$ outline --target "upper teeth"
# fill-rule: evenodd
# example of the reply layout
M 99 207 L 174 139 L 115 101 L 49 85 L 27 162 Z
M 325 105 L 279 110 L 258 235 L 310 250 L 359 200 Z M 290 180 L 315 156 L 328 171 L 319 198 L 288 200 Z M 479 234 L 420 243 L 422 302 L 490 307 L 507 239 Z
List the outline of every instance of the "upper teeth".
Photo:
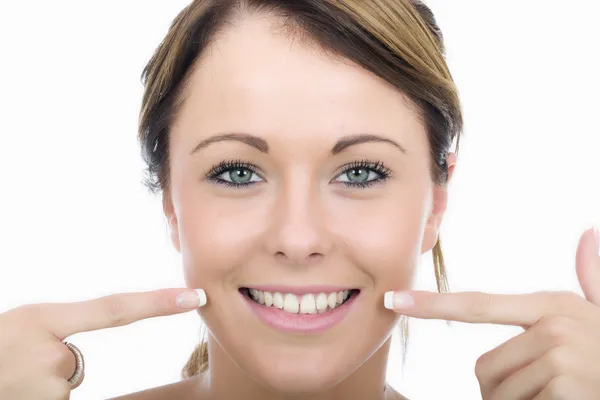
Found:
M 307 294 L 300 296 L 294 294 L 274 292 L 274 293 L 261 291 L 254 289 L 250 289 L 249 292 L 252 299 L 258 303 L 267 306 L 272 306 L 281 309 L 286 312 L 298 314 L 315 314 L 324 312 L 335 308 L 342 304 L 348 298 L 350 290 L 329 293 Z

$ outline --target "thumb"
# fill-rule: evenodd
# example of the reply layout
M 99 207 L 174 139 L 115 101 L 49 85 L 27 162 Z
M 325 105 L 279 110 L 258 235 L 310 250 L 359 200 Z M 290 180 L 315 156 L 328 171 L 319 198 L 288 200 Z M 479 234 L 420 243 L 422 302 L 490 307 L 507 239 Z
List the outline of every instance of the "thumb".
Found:
M 583 233 L 579 241 L 576 256 L 576 270 L 578 279 L 586 299 L 599 307 L 600 305 L 600 237 L 597 225 L 593 229 L 589 229 Z

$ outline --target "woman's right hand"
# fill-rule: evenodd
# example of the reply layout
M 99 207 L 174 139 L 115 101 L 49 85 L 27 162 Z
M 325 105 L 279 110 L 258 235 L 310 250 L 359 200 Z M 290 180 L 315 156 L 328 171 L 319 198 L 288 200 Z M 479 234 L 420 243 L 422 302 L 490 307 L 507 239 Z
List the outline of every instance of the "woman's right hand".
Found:
M 206 297 L 202 289 L 198 293 L 191 289 L 164 289 L 148 292 L 116 294 L 95 299 L 72 303 L 53 303 L 26 305 L 8 311 L 0 315 L 0 399 L 27 400 L 60 400 L 69 399 L 72 388 L 68 380 L 76 370 L 76 360 L 74 354 L 63 342 L 67 337 L 77 333 L 121 326 L 144 319 L 160 316 L 173 315 L 192 310 L 206 304 Z M 177 301 L 178 295 L 184 293 L 189 295 L 187 305 Z

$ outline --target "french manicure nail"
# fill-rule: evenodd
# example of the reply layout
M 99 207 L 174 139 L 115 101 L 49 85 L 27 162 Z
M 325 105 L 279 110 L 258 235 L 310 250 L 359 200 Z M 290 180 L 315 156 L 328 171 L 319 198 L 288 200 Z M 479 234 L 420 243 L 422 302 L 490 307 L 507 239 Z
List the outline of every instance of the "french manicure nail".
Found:
M 204 306 L 207 302 L 207 297 L 205 291 L 201 289 L 195 289 L 196 292 L 199 298 L 199 303 L 198 307 L 200 307 Z
M 390 291 L 385 293 L 384 298 L 384 304 L 385 308 L 393 310 L 406 310 L 412 308 L 414 305 L 414 299 L 409 293 L 405 292 L 398 292 Z
M 193 291 L 189 291 L 183 292 L 178 295 L 176 299 L 176 303 L 179 308 L 186 309 L 192 309 L 196 308 L 201 307 L 206 304 L 206 295 L 203 289 L 196 289 Z

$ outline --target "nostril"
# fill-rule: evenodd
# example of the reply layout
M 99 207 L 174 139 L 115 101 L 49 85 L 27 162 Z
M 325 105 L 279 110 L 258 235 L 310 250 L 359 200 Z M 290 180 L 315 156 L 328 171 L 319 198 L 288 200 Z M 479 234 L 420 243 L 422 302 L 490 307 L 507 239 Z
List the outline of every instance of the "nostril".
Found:
M 309 255 L 308 258 L 309 261 L 315 261 L 320 259 L 324 257 L 323 256 L 321 253 L 313 253 Z
M 322 260 L 325 256 L 319 252 L 314 252 L 307 255 L 295 254 L 289 255 L 281 251 L 277 251 L 274 256 L 278 261 L 289 263 L 293 262 L 300 265 L 307 263 L 313 263 Z

